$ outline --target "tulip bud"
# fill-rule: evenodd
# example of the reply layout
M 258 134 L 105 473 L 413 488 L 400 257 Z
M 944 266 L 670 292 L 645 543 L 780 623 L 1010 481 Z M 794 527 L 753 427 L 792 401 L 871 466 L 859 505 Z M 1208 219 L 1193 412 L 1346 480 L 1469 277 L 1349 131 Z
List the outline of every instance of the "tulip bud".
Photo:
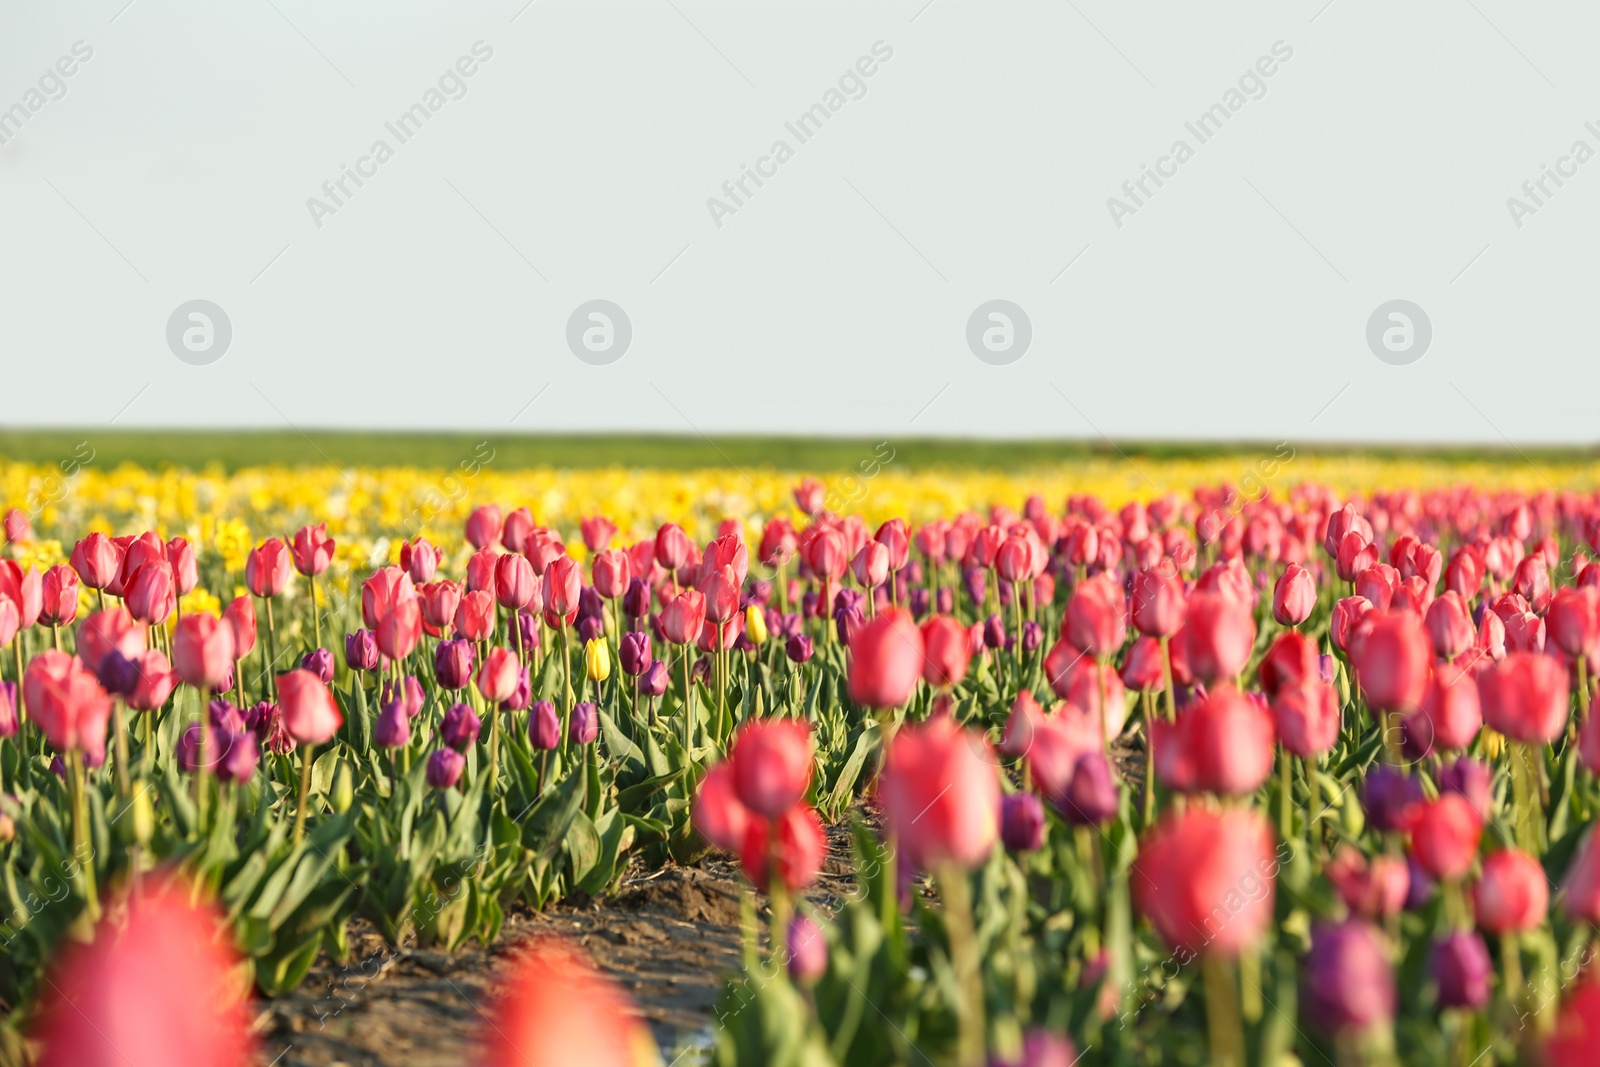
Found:
M 561 723 L 554 704 L 544 699 L 531 704 L 529 716 L 529 731 L 530 741 L 534 748 L 545 751 L 553 750 L 560 745 Z
M 346 634 L 346 663 L 353 671 L 368 671 L 376 669 L 379 663 L 379 653 L 375 636 L 370 630 L 359 629 Z
M 326 684 L 330 684 L 334 681 L 335 673 L 335 665 L 332 653 L 325 649 L 317 648 L 308 652 L 302 657 L 300 666 L 310 671 Z
M 426 782 L 431 788 L 443 790 L 453 788 L 459 780 L 465 767 L 465 756 L 451 748 L 440 748 L 431 753 L 427 762 L 425 774 Z
M 1315 1026 L 1328 1033 L 1351 1031 L 1389 1022 L 1393 1018 L 1397 997 L 1393 972 L 1378 935 L 1365 920 L 1354 919 L 1338 924 L 1320 924 L 1314 929 L 1311 949 L 1304 962 L 1302 1009 Z
M 1045 814 L 1042 802 L 1037 795 L 1029 793 L 1008 794 L 1002 798 L 1001 813 L 1001 839 L 1007 849 L 1014 852 L 1027 852 L 1036 851 L 1044 845 L 1046 827 Z
M 813 642 L 807 634 L 797 633 L 788 638 L 785 648 L 785 653 L 790 660 L 797 664 L 805 664 L 814 654 Z
M 641 692 L 652 697 L 661 697 L 666 691 L 670 682 L 667 664 L 660 660 L 653 660 L 649 667 L 641 677 L 640 684 Z
M 354 797 L 353 775 L 347 762 L 340 758 L 336 765 L 332 788 L 331 799 L 333 810 L 338 814 L 343 814 L 353 805 Z
M 587 640 L 585 647 L 585 663 L 588 680 L 598 683 L 607 680 L 612 672 L 607 642 L 602 638 Z
M 805 914 L 797 914 L 791 918 L 787 928 L 788 972 L 794 981 L 802 985 L 813 985 L 826 973 L 828 964 L 828 945 L 822 929 L 815 921 Z
M 1276 621 L 1284 626 L 1297 626 L 1304 622 L 1315 608 L 1317 597 L 1316 584 L 1310 572 L 1296 563 L 1291 563 L 1280 577 L 1275 587 L 1273 601 L 1273 614 Z

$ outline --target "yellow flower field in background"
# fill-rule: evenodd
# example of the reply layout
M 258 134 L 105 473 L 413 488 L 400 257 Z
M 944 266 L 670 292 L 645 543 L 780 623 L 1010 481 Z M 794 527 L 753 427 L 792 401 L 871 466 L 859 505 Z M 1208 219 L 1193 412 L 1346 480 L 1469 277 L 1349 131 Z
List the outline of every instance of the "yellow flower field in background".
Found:
M 683 471 L 647 469 L 498 469 L 491 449 L 452 468 L 257 467 L 235 471 L 85 467 L 67 476 L 51 465 L 0 464 L 0 507 L 21 507 L 33 520 L 37 539 L 21 554 L 42 566 L 65 560 L 73 539 L 93 529 L 119 534 L 156 528 L 165 538 L 180 534 L 219 558 L 229 573 L 241 573 L 247 549 L 270 535 L 290 536 L 302 524 L 324 522 L 338 542 L 336 571 L 356 571 L 396 559 L 401 541 L 421 534 L 450 551 L 460 548 L 462 524 L 474 505 L 529 506 L 537 523 L 557 530 L 581 559 L 580 518 L 603 513 L 620 526 L 623 542 L 650 534 L 664 521 L 676 521 L 703 539 L 725 518 L 738 518 L 753 532 L 772 515 L 796 513 L 791 490 L 805 476 L 823 484 L 831 510 L 860 514 L 871 525 L 898 514 L 914 521 L 1000 503 L 1018 510 L 1035 493 L 1057 511 L 1069 494 L 1093 494 L 1112 505 L 1226 483 L 1250 499 L 1265 491 L 1281 495 L 1301 481 L 1322 482 L 1342 493 L 1466 484 L 1531 491 L 1592 491 L 1600 481 L 1595 464 L 1575 462 L 1447 462 L 1428 460 L 1325 458 L 1302 452 L 1200 459 L 1096 458 L 1028 471 L 997 473 L 966 469 L 911 469 L 887 448 L 853 470 L 800 472 L 726 466 Z

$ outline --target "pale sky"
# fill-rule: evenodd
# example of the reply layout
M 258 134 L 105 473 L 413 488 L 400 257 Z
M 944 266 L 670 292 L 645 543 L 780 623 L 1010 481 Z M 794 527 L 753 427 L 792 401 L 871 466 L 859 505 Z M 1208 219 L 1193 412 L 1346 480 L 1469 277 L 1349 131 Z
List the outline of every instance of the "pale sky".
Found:
M 585 430 L 1519 443 L 1600 441 L 1592 320 L 1600 198 L 1600 7 L 1575 2 L 1311 0 L 1194 5 L 1110 2 L 562 0 L 426 3 L 289 0 L 9 0 L 0 9 L 0 189 L 10 207 L 0 263 L 6 380 L 0 423 Z

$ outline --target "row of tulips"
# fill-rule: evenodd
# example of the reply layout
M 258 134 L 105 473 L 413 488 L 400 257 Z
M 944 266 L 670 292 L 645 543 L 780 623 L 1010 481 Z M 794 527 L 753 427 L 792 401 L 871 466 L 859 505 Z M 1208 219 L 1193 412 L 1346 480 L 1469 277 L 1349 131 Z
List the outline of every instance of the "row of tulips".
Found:
M 85 535 L 66 564 L 39 571 L 0 559 L 0 646 L 13 646 L 16 680 L 0 683 L 0 810 L 7 944 L 0 980 L 12 1003 L 8 1056 L 53 1032 L 47 971 L 122 929 L 147 880 L 178 876 L 222 915 L 226 942 L 265 994 L 294 988 L 320 953 L 346 955 L 349 920 L 366 916 L 393 942 L 493 939 L 507 906 L 606 892 L 629 861 L 690 860 L 708 844 L 732 851 L 769 903 L 770 936 L 747 930 L 746 975 L 729 987 L 715 1054 L 724 1063 L 1207 1062 L 1502 1060 L 1537 1052 L 1555 1063 L 1595 1035 L 1587 964 L 1600 907 L 1600 850 L 1588 837 L 1600 796 L 1600 725 L 1587 715 L 1600 648 L 1600 500 L 1577 496 L 1401 492 L 1343 504 L 1315 485 L 1247 504 L 1219 491 L 1109 508 L 1091 496 L 909 524 L 831 515 L 810 481 L 754 537 L 730 520 L 703 545 L 673 523 L 624 547 L 604 517 L 581 523 L 587 568 L 525 508 L 473 510 L 460 548 L 414 539 L 341 599 L 332 537 L 318 524 L 256 545 L 238 577 L 179 537 Z M 823 822 L 853 819 L 860 892 L 829 917 L 803 903 L 825 857 Z M 217 613 L 181 607 L 195 589 L 228 590 L 240 577 L 245 590 Z M 33 534 L 15 514 L 5 528 L 16 549 Z

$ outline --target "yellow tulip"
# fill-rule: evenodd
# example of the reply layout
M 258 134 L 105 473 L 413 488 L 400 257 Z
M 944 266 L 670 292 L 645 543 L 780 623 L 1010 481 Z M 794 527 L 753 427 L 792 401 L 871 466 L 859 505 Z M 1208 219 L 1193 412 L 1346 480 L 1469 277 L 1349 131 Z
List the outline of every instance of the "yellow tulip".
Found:
M 763 609 L 757 605 L 752 604 L 746 608 L 746 637 L 751 644 L 759 646 L 767 640 L 769 635 Z
M 585 648 L 585 660 L 588 678 L 592 681 L 601 682 L 609 678 L 611 671 L 610 659 L 606 643 L 603 638 L 596 638 L 588 641 Z

